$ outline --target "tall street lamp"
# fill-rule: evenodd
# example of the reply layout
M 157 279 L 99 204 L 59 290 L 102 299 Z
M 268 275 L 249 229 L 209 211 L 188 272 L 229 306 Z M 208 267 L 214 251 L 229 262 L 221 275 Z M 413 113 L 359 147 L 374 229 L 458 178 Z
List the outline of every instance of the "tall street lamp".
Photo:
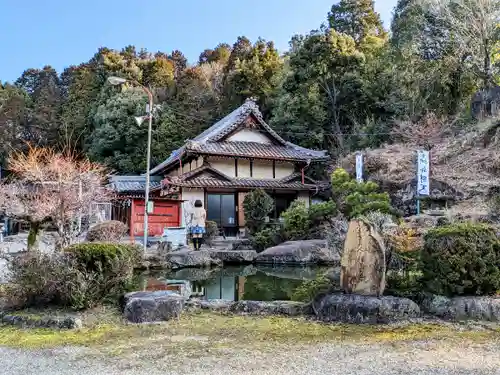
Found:
M 148 207 L 149 203 L 150 181 L 150 174 L 151 144 L 152 138 L 153 96 L 152 91 L 147 87 L 141 84 L 136 81 L 114 76 L 108 77 L 108 82 L 113 85 L 120 85 L 129 82 L 138 86 L 148 95 L 149 103 L 148 119 L 149 121 L 148 130 L 147 153 L 146 179 L 145 194 L 144 231 L 143 248 L 145 253 L 147 248 L 148 232 Z

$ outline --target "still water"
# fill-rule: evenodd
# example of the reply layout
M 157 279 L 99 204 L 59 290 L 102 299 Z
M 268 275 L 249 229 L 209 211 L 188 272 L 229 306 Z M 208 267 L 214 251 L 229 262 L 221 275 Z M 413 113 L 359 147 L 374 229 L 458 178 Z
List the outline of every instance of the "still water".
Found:
M 187 297 L 196 297 L 209 300 L 220 299 L 236 301 L 241 300 L 259 300 L 263 301 L 282 300 L 290 300 L 296 288 L 306 280 L 313 280 L 318 276 L 326 272 L 329 268 L 313 267 L 315 268 L 255 266 L 251 265 L 239 267 L 228 267 L 213 269 L 183 269 L 176 271 L 150 273 L 141 275 L 142 290 L 169 290 L 176 291 Z

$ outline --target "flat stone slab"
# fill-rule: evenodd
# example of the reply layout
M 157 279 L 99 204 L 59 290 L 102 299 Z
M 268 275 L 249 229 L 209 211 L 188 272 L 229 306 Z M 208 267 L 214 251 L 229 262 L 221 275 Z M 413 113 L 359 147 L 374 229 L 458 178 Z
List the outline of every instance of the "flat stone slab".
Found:
M 496 322 L 500 321 L 500 298 L 492 297 L 458 297 L 450 298 L 434 295 L 425 299 L 421 305 L 423 311 L 434 316 L 444 319 L 460 321 L 463 320 L 471 320 Z
M 311 307 L 305 303 L 293 301 L 246 301 L 244 300 L 235 302 L 231 307 L 229 311 L 235 313 L 242 313 L 252 315 L 275 315 L 296 316 L 311 315 L 312 311 Z
M 302 302 L 288 301 L 250 301 L 210 300 L 211 301 L 193 299 L 186 302 L 189 309 L 197 309 L 208 310 L 226 313 L 251 315 L 268 316 L 275 315 L 296 316 L 311 315 L 313 312 L 310 306 Z
M 229 312 L 230 308 L 236 301 L 218 299 L 210 300 L 191 299 L 186 302 L 186 307 L 190 310 L 197 310 L 197 309 L 214 311 L 221 312 Z
M 313 301 L 312 306 L 315 314 L 318 319 L 326 322 L 336 322 L 362 324 L 362 323 L 375 324 L 384 324 L 402 320 L 415 318 L 420 316 L 420 308 L 416 303 L 406 298 L 401 298 L 390 296 L 384 296 L 380 297 L 338 293 L 319 296 Z
M 259 254 L 255 259 L 255 263 L 272 264 L 284 264 L 297 265 L 320 264 L 334 264 L 340 261 L 339 255 L 330 250 L 326 240 L 304 240 L 302 241 L 289 241 L 267 249 Z
M 184 308 L 185 298 L 175 293 L 167 291 L 158 291 L 156 292 L 141 292 L 131 293 L 125 296 L 126 304 L 125 303 L 124 314 L 125 318 L 130 322 L 135 323 L 141 323 L 167 321 L 180 316 Z
M 165 259 L 170 265 L 172 269 L 195 267 L 203 268 L 204 267 L 218 266 L 222 264 L 221 260 L 211 257 L 211 251 L 207 250 L 201 250 L 197 251 L 191 250 L 181 250 L 172 252 L 165 255 Z
M 211 257 L 220 261 L 225 264 L 248 264 L 252 263 L 257 256 L 257 252 L 254 250 L 210 250 Z

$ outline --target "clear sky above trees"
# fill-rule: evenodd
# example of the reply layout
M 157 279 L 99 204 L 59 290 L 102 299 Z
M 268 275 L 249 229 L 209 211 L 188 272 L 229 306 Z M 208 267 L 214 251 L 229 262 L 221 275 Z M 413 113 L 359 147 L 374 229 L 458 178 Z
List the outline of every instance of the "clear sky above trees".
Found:
M 138 49 L 143 48 L 153 52 L 180 49 L 192 63 L 198 59 L 200 51 L 223 42 L 232 44 L 239 35 L 246 35 L 251 41 L 261 37 L 267 40 L 273 40 L 280 51 L 287 49 L 290 38 L 295 34 L 304 34 L 318 27 L 331 7 L 333 0 L 289 0 L 285 2 L 264 0 L 241 1 L 225 0 L 188 0 L 180 2 L 157 0 L 142 3 L 132 0 L 121 0 L 70 2 L 59 0 L 40 1 L 28 0 L 21 3 L 14 1 L 0 1 L 2 20 L 0 27 L 0 43 L 3 52 L 0 61 L 0 81 L 15 81 L 26 67 L 41 68 L 50 63 L 59 73 L 68 66 L 85 60 L 103 46 L 119 49 L 127 45 L 135 45 Z M 376 0 L 376 10 L 380 13 L 387 28 L 396 0 Z

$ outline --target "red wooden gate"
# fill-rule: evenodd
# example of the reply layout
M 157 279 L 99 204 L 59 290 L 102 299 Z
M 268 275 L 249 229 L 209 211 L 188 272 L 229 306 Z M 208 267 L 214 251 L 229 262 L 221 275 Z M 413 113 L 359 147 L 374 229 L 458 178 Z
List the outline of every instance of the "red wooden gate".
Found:
M 161 200 L 159 201 L 154 201 L 154 205 L 153 212 L 148 215 L 148 236 L 161 236 L 165 227 L 175 227 L 180 226 L 180 201 L 173 201 Z M 144 200 L 134 199 L 131 214 L 131 236 L 144 236 Z

